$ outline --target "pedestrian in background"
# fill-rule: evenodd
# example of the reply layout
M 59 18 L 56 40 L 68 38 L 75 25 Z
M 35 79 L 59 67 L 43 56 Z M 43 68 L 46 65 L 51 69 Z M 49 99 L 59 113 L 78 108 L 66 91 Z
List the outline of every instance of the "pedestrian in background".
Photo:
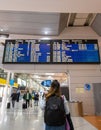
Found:
M 11 94 L 12 106 L 14 109 L 15 103 L 17 100 L 17 95 L 16 90 L 13 90 L 13 93 Z
M 31 94 L 30 93 L 28 89 L 27 91 L 24 95 L 23 98 L 26 102 L 26 107 L 29 107 L 30 106 L 30 102 L 32 98 Z

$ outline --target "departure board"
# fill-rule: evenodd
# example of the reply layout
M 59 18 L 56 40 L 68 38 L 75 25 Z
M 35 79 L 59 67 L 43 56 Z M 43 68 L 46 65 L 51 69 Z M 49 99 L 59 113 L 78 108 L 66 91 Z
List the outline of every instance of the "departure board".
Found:
M 98 63 L 100 62 L 99 51 L 98 47 L 97 40 L 54 40 L 53 43 L 53 56 L 54 54 L 53 61 L 55 63 Z
M 36 40 L 8 40 L 7 39 L 6 44 L 4 52 L 5 52 L 4 55 L 4 63 L 46 63 L 50 62 L 50 41 Z
M 98 41 L 96 40 L 77 40 L 79 39 L 73 40 L 69 39 L 57 40 L 34 40 L 30 39 L 32 40 L 6 40 L 4 51 L 3 60 L 3 64 L 10 63 L 28 63 L 28 64 L 32 63 L 41 64 L 62 64 L 86 64 L 93 63 L 95 64 L 100 63 L 100 59 Z

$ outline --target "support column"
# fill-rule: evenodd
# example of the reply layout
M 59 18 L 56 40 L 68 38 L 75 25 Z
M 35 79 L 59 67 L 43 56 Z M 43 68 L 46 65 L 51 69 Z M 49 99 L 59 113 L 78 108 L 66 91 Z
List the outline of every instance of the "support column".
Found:
M 3 120 L 5 114 L 5 110 L 7 106 L 7 101 L 8 91 L 8 87 L 10 75 L 10 72 L 7 72 L 7 82 L 5 86 L 2 100 L 1 109 L 1 120 Z
M 12 91 L 12 85 L 10 85 L 9 96 L 11 95 Z M 14 73 L 11 73 L 11 80 L 14 80 Z
M 66 73 L 68 79 L 69 91 L 69 101 L 73 100 L 71 98 L 71 88 L 70 77 L 70 73 L 68 69 Z

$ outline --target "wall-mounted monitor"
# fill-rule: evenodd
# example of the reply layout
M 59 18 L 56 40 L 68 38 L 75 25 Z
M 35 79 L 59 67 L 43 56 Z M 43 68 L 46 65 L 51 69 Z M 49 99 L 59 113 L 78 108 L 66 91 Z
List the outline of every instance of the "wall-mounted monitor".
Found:
M 24 63 L 29 64 L 33 63 L 38 64 L 92 64 L 96 64 L 100 63 L 100 59 L 98 41 L 96 40 L 70 40 L 64 39 L 66 40 L 6 40 L 4 51 L 3 60 L 3 64 L 10 64 L 15 63 L 22 64 Z
M 100 63 L 99 50 L 97 40 L 54 40 L 52 41 L 53 47 L 53 55 L 54 55 L 53 59 L 53 63 Z
M 51 55 L 50 57 L 51 46 L 50 41 L 38 40 L 7 40 L 5 44 L 4 55 L 3 59 L 3 63 L 47 63 L 51 62 Z

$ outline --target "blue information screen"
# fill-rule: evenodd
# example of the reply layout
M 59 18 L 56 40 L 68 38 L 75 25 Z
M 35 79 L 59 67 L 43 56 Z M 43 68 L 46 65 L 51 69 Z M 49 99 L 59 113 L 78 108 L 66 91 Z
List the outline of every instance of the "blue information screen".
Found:
M 75 63 L 89 63 L 100 63 L 99 49 L 98 46 L 97 40 L 6 40 L 6 41 L 3 58 L 3 64 L 10 63 L 44 63 L 56 64 L 59 63 Z
M 44 41 L 40 40 L 42 41 L 34 40 L 14 40 L 16 41 L 12 40 L 8 40 L 6 43 L 4 58 L 4 62 L 11 63 L 46 63 L 50 62 L 50 41 Z
M 99 52 L 98 45 L 96 41 L 89 41 L 91 40 L 85 41 L 79 41 L 75 40 L 75 41 L 70 40 L 72 41 L 68 40 L 55 40 L 57 41 L 53 41 L 53 53 L 54 57 L 53 58 L 53 62 L 68 63 L 99 63 L 100 61 Z

